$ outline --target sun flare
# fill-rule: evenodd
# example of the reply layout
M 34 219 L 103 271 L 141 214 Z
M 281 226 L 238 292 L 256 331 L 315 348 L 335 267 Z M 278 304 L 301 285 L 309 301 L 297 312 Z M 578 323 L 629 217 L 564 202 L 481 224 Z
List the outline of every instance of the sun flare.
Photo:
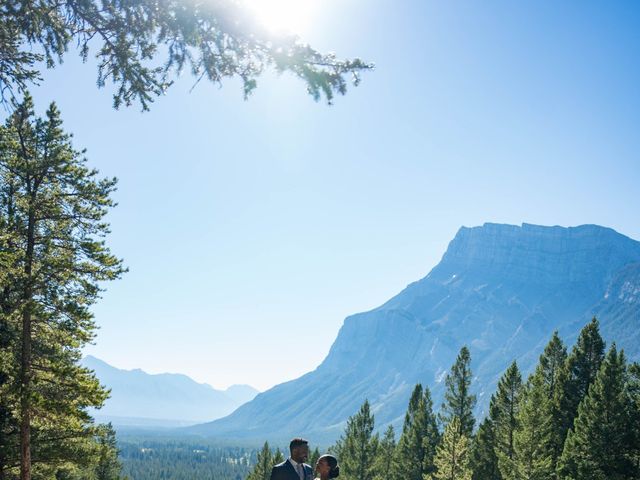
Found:
M 304 32 L 310 22 L 316 0 L 245 0 L 246 5 L 264 27 L 275 33 L 287 33 L 300 34 Z

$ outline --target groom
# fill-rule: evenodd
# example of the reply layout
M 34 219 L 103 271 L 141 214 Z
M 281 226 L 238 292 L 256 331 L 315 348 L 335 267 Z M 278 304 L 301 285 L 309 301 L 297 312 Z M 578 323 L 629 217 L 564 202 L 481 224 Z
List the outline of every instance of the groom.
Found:
M 308 459 L 309 453 L 308 441 L 301 438 L 294 438 L 290 443 L 290 457 L 284 462 L 274 466 L 272 469 L 270 480 L 312 480 L 312 467 L 304 463 Z

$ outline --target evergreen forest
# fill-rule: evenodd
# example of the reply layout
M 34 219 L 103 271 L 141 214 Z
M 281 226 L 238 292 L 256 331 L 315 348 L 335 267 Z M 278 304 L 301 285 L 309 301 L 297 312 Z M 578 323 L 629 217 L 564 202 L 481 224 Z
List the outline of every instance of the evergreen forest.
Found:
M 463 346 L 446 379 L 446 392 L 443 404 L 435 408 L 428 386 L 416 385 L 410 398 L 401 431 L 398 436 L 391 425 L 381 434 L 376 432 L 374 415 L 368 400 L 347 422 L 343 435 L 329 449 L 340 461 L 340 478 L 347 480 L 587 480 L 640 479 L 640 364 L 627 362 L 624 353 L 613 344 L 607 349 L 599 331 L 599 323 L 595 318 L 582 329 L 576 343 L 569 352 L 556 332 L 549 340 L 534 371 L 524 379 L 515 360 L 504 372 L 491 399 L 488 413 L 484 419 L 475 419 L 473 413 L 476 402 L 469 350 Z M 266 442 L 248 479 L 253 480 L 269 480 L 270 465 L 276 462 Z

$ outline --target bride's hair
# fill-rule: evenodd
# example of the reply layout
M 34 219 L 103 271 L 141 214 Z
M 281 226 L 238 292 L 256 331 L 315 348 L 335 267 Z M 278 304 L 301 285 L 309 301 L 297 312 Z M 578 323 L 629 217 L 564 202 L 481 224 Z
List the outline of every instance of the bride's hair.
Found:
M 332 479 L 338 477 L 340 472 L 340 467 L 339 467 L 337 458 L 334 455 L 326 454 L 319 457 L 318 461 L 325 460 L 330 468 L 329 477 L 327 478 Z

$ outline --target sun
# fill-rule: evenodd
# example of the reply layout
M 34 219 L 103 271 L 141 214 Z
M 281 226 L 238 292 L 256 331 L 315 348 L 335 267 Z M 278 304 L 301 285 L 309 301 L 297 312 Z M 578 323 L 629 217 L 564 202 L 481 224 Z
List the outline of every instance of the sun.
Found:
M 250 12 L 256 16 L 257 21 L 269 30 L 275 33 L 279 33 L 302 34 L 308 26 L 317 0 L 244 0 Z

